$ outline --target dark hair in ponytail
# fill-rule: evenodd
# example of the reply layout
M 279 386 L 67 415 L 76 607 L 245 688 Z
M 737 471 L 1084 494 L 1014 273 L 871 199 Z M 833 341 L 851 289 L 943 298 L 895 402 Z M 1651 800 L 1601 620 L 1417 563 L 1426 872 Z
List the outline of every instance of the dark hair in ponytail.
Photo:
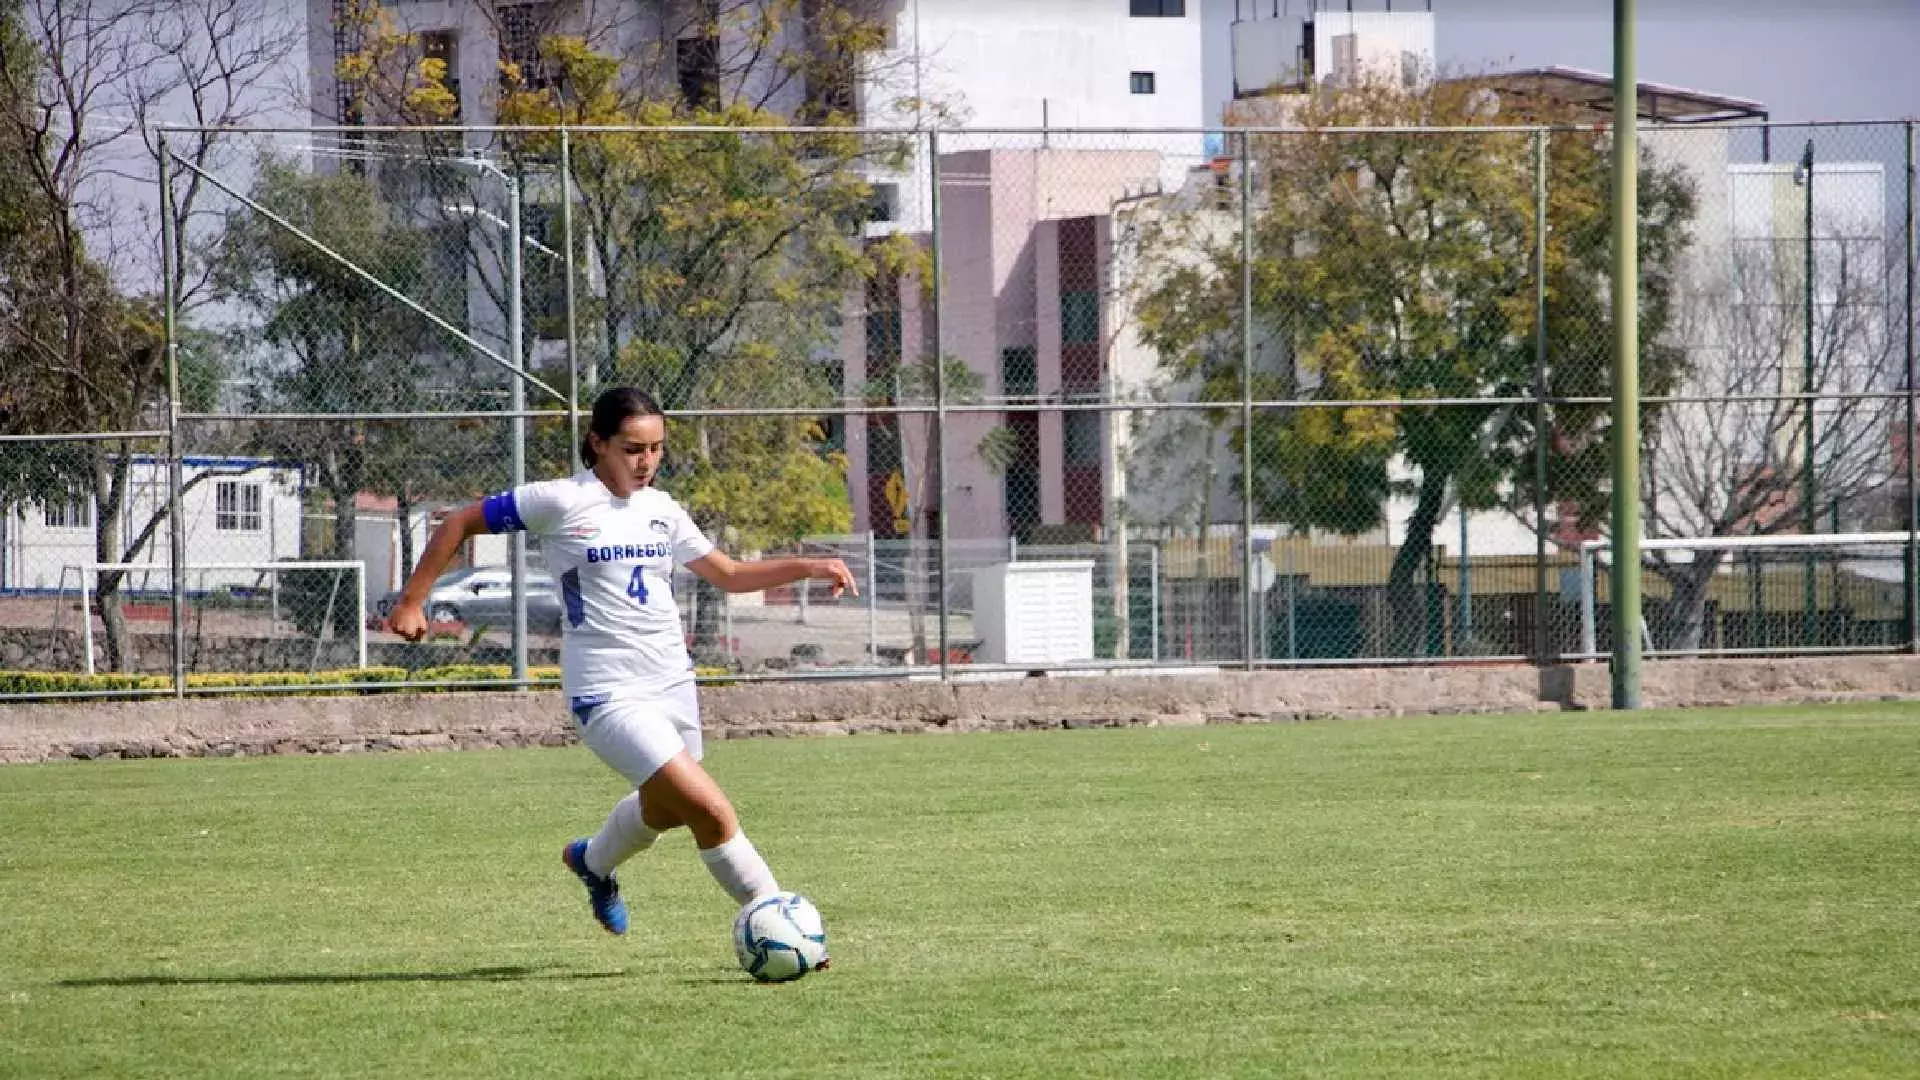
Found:
M 599 394 L 593 405 L 589 432 L 606 440 L 617 435 L 625 421 L 633 417 L 664 416 L 664 411 L 650 394 L 637 388 L 622 386 L 608 388 Z M 592 446 L 590 436 L 583 436 L 579 450 L 582 461 L 591 468 L 596 462 L 597 456 Z

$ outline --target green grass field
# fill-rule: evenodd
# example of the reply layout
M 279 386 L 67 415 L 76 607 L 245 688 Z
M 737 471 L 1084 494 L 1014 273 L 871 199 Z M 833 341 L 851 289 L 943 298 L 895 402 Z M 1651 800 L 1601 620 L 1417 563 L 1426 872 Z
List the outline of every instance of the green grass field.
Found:
M 594 828 L 620 788 L 586 750 L 78 764 L 0 770 L 0 1076 L 820 1076 L 1359 1076 L 1834 1077 L 1920 1074 L 1920 708 L 1889 706 L 1764 711 L 1451 718 L 1249 727 L 716 743 L 709 759 L 784 884 L 818 900 L 832 933 L 834 970 L 787 986 L 757 986 L 735 968 L 727 936 L 733 910 L 679 833 L 622 871 L 636 927 L 624 940 L 602 934 L 557 858 L 563 840 Z

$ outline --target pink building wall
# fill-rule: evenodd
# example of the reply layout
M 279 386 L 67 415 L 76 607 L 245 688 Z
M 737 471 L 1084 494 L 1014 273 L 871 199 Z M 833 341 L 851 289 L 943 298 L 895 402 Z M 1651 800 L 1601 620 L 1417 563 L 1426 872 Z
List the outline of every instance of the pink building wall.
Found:
M 1157 188 L 1164 164 L 1158 151 L 970 150 L 941 156 L 942 336 L 947 350 L 978 376 L 982 395 L 991 402 L 1006 394 L 1001 377 L 1003 349 L 1034 348 L 1038 393 L 1044 398 L 1061 392 L 1061 320 L 1059 220 L 1109 214 L 1116 200 Z M 949 414 L 949 531 L 956 540 L 998 540 L 1008 535 L 1002 477 L 986 465 L 975 449 L 991 430 L 1007 422 L 1007 413 Z M 1052 524 L 1065 520 L 1062 413 L 1039 414 L 1038 459 L 1042 521 Z M 863 421 L 845 425 L 855 531 L 864 531 L 871 519 L 868 493 L 869 443 Z M 863 298 L 850 301 L 841 348 L 848 396 L 855 396 L 868 377 Z M 933 350 L 918 283 L 903 283 L 903 363 L 924 362 Z M 909 470 L 922 469 L 931 424 L 920 418 L 903 418 Z M 1103 288 L 1112 276 L 1102 267 L 1098 276 Z M 1101 243 L 1102 259 L 1112 249 Z

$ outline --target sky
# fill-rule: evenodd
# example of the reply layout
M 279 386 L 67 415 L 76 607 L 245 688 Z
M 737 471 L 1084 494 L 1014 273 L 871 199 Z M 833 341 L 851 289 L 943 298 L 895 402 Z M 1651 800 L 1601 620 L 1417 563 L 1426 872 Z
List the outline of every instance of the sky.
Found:
M 1636 49 L 1640 80 L 1764 102 L 1775 121 L 1898 119 L 1920 116 L 1920 0 L 1637 0 Z M 1612 65 L 1612 0 L 1432 0 L 1440 69 L 1473 71 L 1556 65 L 1610 72 Z M 1221 108 L 1231 96 L 1230 25 L 1235 16 L 1236 0 L 1202 0 L 1206 34 L 1204 58 L 1209 124 L 1218 122 Z M 1257 3 L 1264 15 L 1277 2 L 1299 14 L 1314 0 L 1237 0 L 1248 17 Z M 1355 0 L 1355 10 L 1382 10 L 1382 0 Z M 1397 0 L 1396 6 L 1410 7 L 1424 0 Z

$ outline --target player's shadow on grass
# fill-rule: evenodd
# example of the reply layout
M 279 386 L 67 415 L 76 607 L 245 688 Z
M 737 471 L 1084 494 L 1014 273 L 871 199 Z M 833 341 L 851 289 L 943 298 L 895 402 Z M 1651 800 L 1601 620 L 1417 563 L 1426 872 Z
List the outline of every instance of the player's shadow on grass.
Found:
M 58 980 L 54 985 L 64 988 L 119 988 L 216 985 L 290 986 L 407 982 L 504 982 L 530 980 L 576 980 L 629 978 L 627 971 L 583 971 L 549 970 L 523 966 L 473 968 L 461 971 L 399 971 L 320 973 L 193 975 L 131 975 Z

